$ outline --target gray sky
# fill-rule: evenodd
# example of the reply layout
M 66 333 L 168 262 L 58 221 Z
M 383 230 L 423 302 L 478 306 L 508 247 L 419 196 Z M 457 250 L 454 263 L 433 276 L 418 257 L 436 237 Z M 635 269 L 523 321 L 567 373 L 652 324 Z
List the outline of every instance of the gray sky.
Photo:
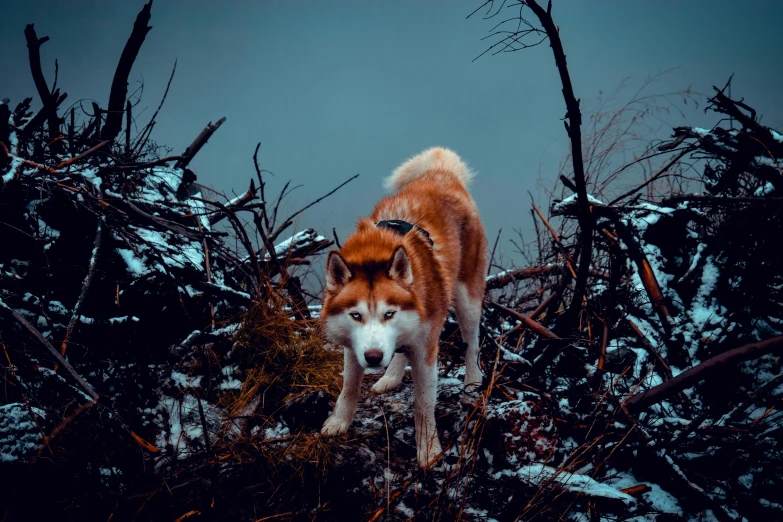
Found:
M 560 85 L 549 45 L 472 61 L 489 44 L 480 40 L 499 19 L 465 18 L 481 1 L 229 1 L 225 2 L 157 0 L 152 6 L 152 27 L 131 74 L 131 91 L 142 78 L 145 85 L 143 100 L 136 113 L 142 126 L 158 105 L 176 57 L 178 70 L 152 138 L 180 153 L 209 120 L 228 119 L 192 164 L 200 181 L 225 191 L 244 192 L 254 171 L 251 158 L 256 142 L 261 141 L 261 166 L 274 172 L 267 189 L 274 195 L 288 178 L 304 185 L 289 198 L 286 208 L 293 211 L 358 172 L 362 176 L 333 196 L 307 212 L 301 223 L 329 236 L 333 225 L 344 239 L 358 216 L 367 214 L 382 193 L 381 179 L 404 159 L 432 145 L 453 147 L 480 174 L 472 190 L 491 238 L 501 226 L 507 240 L 512 228 L 531 229 L 528 190 L 540 195 L 539 176 L 550 184 L 569 145 L 561 120 L 565 112 Z M 732 94 L 745 97 L 771 127 L 783 127 L 783 71 L 780 66 L 782 0 L 727 1 L 555 0 L 553 13 L 561 31 L 576 94 L 587 111 L 600 92 L 613 92 L 625 77 L 630 77 L 626 98 L 649 76 L 677 67 L 647 89 L 650 94 L 689 88 L 706 94 L 735 72 Z M 16 101 L 36 93 L 30 74 L 23 31 L 26 23 L 34 22 L 38 35 L 52 38 L 41 50 L 45 73 L 51 85 L 55 57 L 59 62 L 59 86 L 70 94 L 65 106 L 79 99 L 95 99 L 105 108 L 115 67 L 142 1 L 0 1 L 0 47 L 3 56 L 0 95 Z M 685 105 L 687 120 L 672 112 L 665 123 L 711 126 L 717 118 Z

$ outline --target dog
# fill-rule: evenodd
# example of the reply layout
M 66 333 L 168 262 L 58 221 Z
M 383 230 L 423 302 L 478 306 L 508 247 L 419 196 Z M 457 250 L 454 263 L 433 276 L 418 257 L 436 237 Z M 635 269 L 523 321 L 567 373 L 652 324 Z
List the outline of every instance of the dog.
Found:
M 436 428 L 434 412 L 437 392 L 437 361 L 439 337 L 452 305 L 466 346 L 465 367 L 465 387 L 480 385 L 483 378 L 478 364 L 480 320 L 486 281 L 488 247 L 484 228 L 476 206 L 467 189 L 474 175 L 456 153 L 446 148 L 434 147 L 414 156 L 395 170 L 384 185 L 393 193 L 378 203 L 369 218 L 359 219 L 356 230 L 338 250 L 329 251 L 326 266 L 326 285 L 321 317 L 324 335 L 329 341 L 344 348 L 343 386 L 332 413 L 323 425 L 322 435 L 337 435 L 346 433 L 356 413 L 362 379 L 366 368 L 385 367 L 385 373 L 372 387 L 373 393 L 384 393 L 399 387 L 409 362 L 414 386 L 414 416 L 418 465 L 425 469 L 442 451 Z

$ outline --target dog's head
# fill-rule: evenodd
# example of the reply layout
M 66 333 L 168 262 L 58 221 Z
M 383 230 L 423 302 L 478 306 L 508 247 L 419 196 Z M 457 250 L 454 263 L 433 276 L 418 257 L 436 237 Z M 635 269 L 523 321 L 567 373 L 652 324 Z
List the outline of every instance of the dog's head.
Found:
M 413 272 L 411 260 L 403 246 L 399 245 L 394 249 L 392 254 L 381 259 L 346 259 L 336 249 L 330 252 L 327 260 L 325 297 L 322 318 L 325 335 L 333 342 L 353 350 L 362 367 L 387 367 L 395 351 L 418 340 L 422 319 L 413 288 Z

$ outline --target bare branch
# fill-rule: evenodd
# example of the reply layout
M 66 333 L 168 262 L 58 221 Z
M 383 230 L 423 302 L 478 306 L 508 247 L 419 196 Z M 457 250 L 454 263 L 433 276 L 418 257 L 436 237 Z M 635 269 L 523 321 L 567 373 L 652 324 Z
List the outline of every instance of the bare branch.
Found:
M 709 359 L 679 374 L 666 382 L 631 397 L 624 402 L 624 406 L 631 412 L 643 410 L 668 398 L 685 389 L 693 386 L 725 367 L 734 366 L 740 362 L 758 358 L 762 356 L 780 349 L 783 345 L 783 335 L 763 341 L 749 344 L 725 352 Z
M 214 123 L 210 122 L 186 149 L 183 153 L 181 159 L 175 164 L 175 168 L 185 168 L 202 147 L 206 144 L 208 140 L 221 125 L 227 120 L 223 117 Z
M 128 88 L 128 78 L 136 58 L 147 34 L 152 28 L 148 25 L 151 15 L 152 0 L 150 0 L 142 9 L 137 16 L 132 32 L 126 43 L 117 66 L 112 83 L 107 111 L 107 118 L 101 134 L 101 139 L 112 141 L 118 136 L 122 128 L 122 121 Z
M 32 325 L 19 314 L 0 300 L 0 310 L 3 310 L 12 315 L 14 319 L 27 329 L 35 337 L 40 341 L 57 361 L 61 365 L 62 365 L 81 386 L 94 401 L 98 401 L 99 397 L 95 391 L 74 369 L 70 364 L 44 336 Z
M 31 71 L 36 88 L 43 104 L 42 114 L 44 114 L 49 125 L 49 139 L 54 140 L 59 134 L 59 126 L 60 122 L 57 113 L 57 101 L 59 94 L 57 91 L 51 92 L 47 85 L 42 71 L 40 55 L 40 46 L 44 43 L 49 40 L 49 36 L 38 39 L 34 28 L 34 24 L 28 24 L 24 31 L 27 43 Z M 53 151 L 58 154 L 63 152 L 62 143 L 56 142 L 53 146 Z

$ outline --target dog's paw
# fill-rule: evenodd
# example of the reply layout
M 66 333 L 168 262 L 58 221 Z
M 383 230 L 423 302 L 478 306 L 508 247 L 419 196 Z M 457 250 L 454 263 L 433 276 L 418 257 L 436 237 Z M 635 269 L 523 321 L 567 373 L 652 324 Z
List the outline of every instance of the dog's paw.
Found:
M 438 457 L 439 457 L 442 452 L 442 448 L 437 435 L 428 445 L 427 447 L 417 448 L 417 457 L 419 468 L 425 469 L 433 467 L 435 463 L 432 461 Z
M 330 416 L 325 422 L 321 430 L 321 434 L 327 436 L 334 436 L 346 434 L 351 423 L 350 421 L 334 416 Z
M 403 381 L 396 379 L 384 375 L 372 386 L 371 391 L 376 394 L 383 394 L 394 390 L 400 387 Z

